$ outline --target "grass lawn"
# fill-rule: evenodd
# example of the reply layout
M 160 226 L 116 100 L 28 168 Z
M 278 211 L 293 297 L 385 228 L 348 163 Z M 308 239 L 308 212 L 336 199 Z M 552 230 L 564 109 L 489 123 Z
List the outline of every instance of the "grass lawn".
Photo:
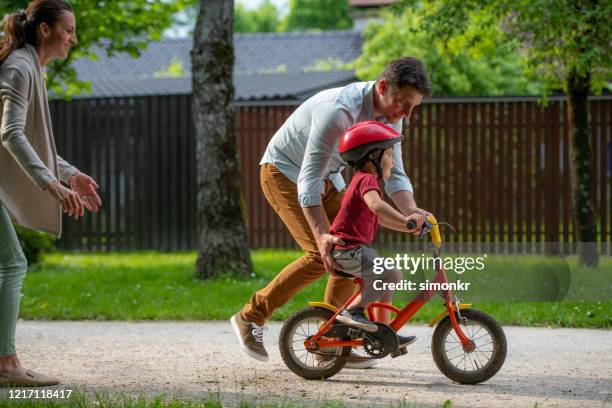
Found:
M 218 395 L 213 394 L 200 400 L 188 400 L 172 398 L 165 395 L 149 398 L 142 396 L 137 397 L 125 394 L 110 395 L 99 393 L 92 395 L 82 392 L 72 393 L 69 399 L 45 398 L 36 399 L 30 398 L 9 399 L 10 391 L 0 389 L 0 408 L 20 407 L 25 408 L 61 408 L 65 407 L 88 408 L 97 408 L 101 407 L 110 408 L 219 408 L 228 407 L 251 408 L 299 408 L 314 407 L 321 408 L 347 408 L 354 405 L 349 403 L 334 401 L 314 401 L 286 400 L 278 402 L 253 401 L 252 395 L 241 397 L 239 402 L 230 404 L 221 401 Z M 387 406 L 389 408 L 420 408 L 425 406 L 405 401 L 401 401 Z M 427 406 L 431 407 L 452 408 L 452 403 L 449 399 L 439 404 Z M 17 392 L 18 388 L 12 391 Z M 43 388 L 37 391 L 42 392 Z M 29 392 L 29 388 L 24 391 Z
M 192 277 L 196 253 L 143 253 L 83 254 L 59 253 L 47 255 L 41 263 L 31 268 L 24 283 L 20 317 L 26 319 L 75 320 L 89 319 L 100 320 L 194 320 L 227 319 L 245 303 L 255 291 L 263 286 L 288 263 L 300 256 L 298 251 L 258 250 L 252 252 L 254 275 L 246 279 L 220 278 L 200 282 Z M 490 314 L 503 324 L 572 327 L 612 327 L 612 301 L 604 299 L 600 301 L 543 302 L 479 301 L 473 306 Z M 273 319 L 283 320 L 311 301 L 322 300 L 326 279 L 321 279 L 306 288 L 273 315 Z M 495 260 L 498 278 L 516 276 L 517 262 L 534 263 L 533 259 L 506 257 Z M 414 321 L 427 322 L 441 310 L 441 298 L 436 297 L 416 314 Z M 608 276 L 612 273 L 612 258 L 603 258 L 598 271 Z M 608 280 L 601 290 L 609 294 L 610 288 Z M 401 296 L 397 296 L 396 306 L 402 306 Z M 468 293 L 463 300 L 470 302 Z M 498 285 L 503 292 L 503 285 Z

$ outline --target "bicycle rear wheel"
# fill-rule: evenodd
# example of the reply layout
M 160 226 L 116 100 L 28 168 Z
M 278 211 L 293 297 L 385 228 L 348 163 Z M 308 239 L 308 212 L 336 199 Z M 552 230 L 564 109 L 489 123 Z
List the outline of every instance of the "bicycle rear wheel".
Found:
M 327 309 L 315 307 L 308 307 L 299 311 L 286 321 L 280 333 L 279 346 L 282 358 L 289 369 L 299 376 L 308 380 L 329 378 L 339 372 L 346 363 L 346 358 L 350 355 L 351 347 L 345 346 L 312 351 L 305 348 L 304 341 L 316 334 L 320 327 L 335 315 Z

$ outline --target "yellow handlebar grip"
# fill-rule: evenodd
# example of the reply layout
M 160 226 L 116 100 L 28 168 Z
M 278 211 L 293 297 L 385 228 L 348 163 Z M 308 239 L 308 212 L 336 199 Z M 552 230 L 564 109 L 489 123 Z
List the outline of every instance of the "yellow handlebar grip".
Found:
M 437 221 L 433 215 L 429 215 L 427 218 L 428 221 L 433 227 L 430 232 L 432 243 L 438 250 L 441 246 L 442 241 Z

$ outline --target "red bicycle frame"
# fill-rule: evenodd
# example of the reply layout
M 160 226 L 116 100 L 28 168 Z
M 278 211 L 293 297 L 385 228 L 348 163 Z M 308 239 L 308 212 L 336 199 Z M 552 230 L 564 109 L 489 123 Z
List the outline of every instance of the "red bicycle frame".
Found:
M 401 310 L 391 305 L 379 302 L 374 302 L 369 305 L 367 309 L 369 318 L 375 316 L 375 310 L 388 310 L 397 314 L 390 323 L 390 327 L 396 332 L 402 327 L 420 310 L 422 306 L 432 298 L 437 291 L 433 289 L 429 290 L 423 290 L 415 296 L 415 298 Z M 360 278 L 354 278 L 355 283 L 359 284 L 360 288 L 334 315 L 334 316 L 327 321 L 312 338 L 306 340 L 304 344 L 307 349 L 346 346 L 357 347 L 363 345 L 363 339 L 349 340 L 340 340 L 332 338 L 322 338 L 330 329 L 340 311 L 350 305 L 363 290 L 363 280 Z M 468 339 L 462 331 L 457 321 L 455 306 L 451 299 L 451 290 L 440 290 L 454 330 L 462 344 L 464 350 L 469 351 L 473 346 L 472 342 Z M 436 277 L 429 283 L 448 283 L 447 276 L 440 262 L 436 269 Z

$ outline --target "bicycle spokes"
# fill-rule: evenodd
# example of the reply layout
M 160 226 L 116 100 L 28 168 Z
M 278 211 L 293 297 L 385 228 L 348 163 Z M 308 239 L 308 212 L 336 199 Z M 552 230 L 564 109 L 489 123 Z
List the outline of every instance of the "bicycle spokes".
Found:
M 466 352 L 459 338 L 453 330 L 448 331 L 444 340 L 444 351 L 449 363 L 461 371 L 466 372 L 473 372 L 478 371 L 487 366 L 490 362 L 493 356 L 493 335 L 486 326 L 478 322 L 471 320 L 467 320 L 461 327 L 465 335 L 473 345 L 473 350 L 470 352 Z

